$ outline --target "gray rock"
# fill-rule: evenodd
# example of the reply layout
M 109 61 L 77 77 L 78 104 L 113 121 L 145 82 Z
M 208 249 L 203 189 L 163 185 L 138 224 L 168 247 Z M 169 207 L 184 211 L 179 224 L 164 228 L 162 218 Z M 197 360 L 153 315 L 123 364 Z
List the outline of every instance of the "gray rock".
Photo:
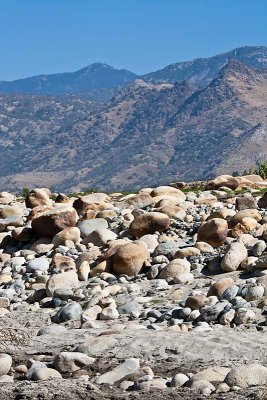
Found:
M 88 365 L 92 364 L 95 360 L 94 358 L 90 357 L 83 353 L 75 352 L 62 352 L 55 358 L 54 362 L 55 368 L 61 373 L 67 373 L 74 372 Z
M 50 325 L 42 328 L 38 331 L 37 336 L 48 335 L 55 335 L 59 334 L 59 335 L 63 334 L 68 331 L 67 330 L 64 326 L 60 325 Z
M 179 373 L 175 375 L 174 376 L 171 381 L 170 385 L 173 387 L 180 387 L 184 385 L 189 379 L 185 374 Z
M 253 310 L 248 309 L 244 308 L 239 308 L 236 313 L 234 320 L 237 325 L 249 323 L 255 321 L 256 317 L 256 316 Z
M 31 377 L 31 380 L 36 381 L 41 381 L 57 379 L 61 379 L 62 377 L 60 373 L 56 370 L 51 368 L 44 367 L 46 368 L 40 368 L 34 371 Z
M 264 252 L 266 248 L 266 244 L 263 240 L 259 240 L 252 248 L 251 250 L 251 254 L 256 257 L 259 257 Z
M 84 220 L 78 224 L 78 228 L 80 229 L 81 233 L 81 237 L 84 238 L 90 234 L 97 229 L 108 228 L 108 224 L 106 220 L 102 218 L 97 218 L 95 219 Z
M 267 384 L 267 368 L 259 364 L 251 364 L 243 365 L 236 367 L 232 368 L 230 372 L 226 375 L 225 382 L 229 387 L 238 386 L 241 388 L 245 388 L 251 386 L 256 386 L 258 385 L 263 386 Z
M 29 380 L 31 380 L 33 375 L 35 374 L 37 370 L 43 368 L 47 368 L 46 364 L 42 362 L 38 361 L 34 361 L 31 366 L 27 373 L 26 374 L 26 378 Z
M 10 355 L 2 353 L 1 355 L 0 353 L 0 376 L 5 375 L 7 375 L 11 367 L 12 363 L 12 359 Z
M 233 300 L 236 296 L 238 292 L 239 288 L 239 287 L 235 285 L 233 286 L 228 288 L 224 291 L 222 296 L 221 298 L 229 301 Z
M 96 383 L 98 384 L 102 384 L 104 383 L 112 385 L 128 378 L 133 374 L 139 372 L 140 369 L 139 360 L 135 358 L 131 358 L 126 360 L 121 364 L 116 367 L 112 370 L 102 375 L 96 379 Z
M 204 321 L 209 322 L 216 321 L 225 308 L 227 304 L 226 302 L 219 302 L 214 305 L 210 307 L 204 307 L 200 310 L 201 312 L 202 318 L 203 316 Z
M 182 245 L 174 241 L 170 240 L 171 241 L 160 243 L 155 249 L 153 255 L 155 257 L 161 255 L 167 256 L 167 257 L 171 254 L 175 254 L 180 247 Z M 181 241 L 184 245 L 185 243 Z
M 137 314 L 136 313 L 140 314 L 142 309 L 142 308 L 139 303 L 135 302 L 137 301 L 131 300 L 133 301 L 129 301 L 121 305 L 119 305 L 117 309 L 118 309 L 119 314 L 131 315 L 133 313 Z
M 27 266 L 26 269 L 27 272 L 37 272 L 35 271 L 47 272 L 49 267 L 49 261 L 48 259 L 44 257 L 39 257 L 41 258 L 36 258 L 29 261 Z
M 82 312 L 82 307 L 77 303 L 73 302 L 65 305 L 56 313 L 56 315 L 51 318 L 54 323 L 58 323 L 65 322 L 71 320 L 79 320 L 81 316 Z

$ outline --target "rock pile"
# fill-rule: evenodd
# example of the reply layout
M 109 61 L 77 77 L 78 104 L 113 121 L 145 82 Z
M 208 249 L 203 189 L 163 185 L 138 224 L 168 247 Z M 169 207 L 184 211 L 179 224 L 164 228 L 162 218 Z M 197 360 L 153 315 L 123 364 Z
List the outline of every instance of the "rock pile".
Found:
M 28 358 L 24 364 L 18 364 L 6 351 L 0 354 L 0 382 L 11 382 L 18 380 L 41 381 L 84 376 L 97 390 L 103 384 L 114 385 L 122 391 L 166 390 L 179 387 L 208 396 L 214 392 L 225 393 L 256 385 L 264 386 L 267 382 L 267 368 L 256 361 L 242 367 L 243 360 L 231 367 L 216 364 L 192 373 L 178 368 L 172 375 L 159 376 L 153 372 L 153 365 L 146 365 L 149 358 L 149 345 L 146 360 L 129 356 L 105 372 L 90 368 L 101 360 L 102 350 L 115 345 L 116 337 L 134 331 L 153 331 L 155 335 L 162 332 L 166 335 L 189 335 L 229 330 L 254 330 L 262 334 L 267 328 L 266 316 L 267 308 L 267 204 L 260 193 L 251 189 L 242 195 L 230 194 L 221 185 L 236 189 L 236 180 L 214 179 L 215 190 L 183 193 L 180 189 L 163 186 L 152 189 L 146 188 L 135 194 L 128 195 L 96 193 L 75 198 L 60 194 L 53 194 L 45 188 L 32 190 L 25 200 L 6 193 L 0 193 L 0 244 L 0 308 L 1 340 L 7 348 L 17 342 L 23 350 L 26 346 L 24 333 L 6 324 L 23 312 L 49 317 L 49 322 L 31 333 L 31 340 L 48 335 L 62 335 L 62 340 L 73 327 L 79 332 L 86 332 L 98 342 L 87 346 L 86 340 L 74 348 L 53 350 L 53 358 L 48 361 L 43 358 Z M 105 330 L 111 329 L 110 335 L 105 336 Z

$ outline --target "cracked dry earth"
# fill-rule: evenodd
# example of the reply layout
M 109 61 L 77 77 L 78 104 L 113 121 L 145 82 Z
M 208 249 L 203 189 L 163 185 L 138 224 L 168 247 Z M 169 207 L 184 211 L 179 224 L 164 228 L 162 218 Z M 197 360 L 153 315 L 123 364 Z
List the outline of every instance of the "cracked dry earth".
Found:
M 48 189 L 38 189 L 31 192 L 25 200 L 1 192 L 1 210 L 0 339 L 0 400 L 135 399 L 265 399 L 267 386 L 266 285 L 267 258 L 265 242 L 267 238 L 266 198 L 253 188 L 241 195 L 230 194 L 227 188 L 184 194 L 180 190 L 168 187 L 145 190 L 131 196 L 94 194 L 78 198 L 69 198 L 61 194 L 50 196 Z

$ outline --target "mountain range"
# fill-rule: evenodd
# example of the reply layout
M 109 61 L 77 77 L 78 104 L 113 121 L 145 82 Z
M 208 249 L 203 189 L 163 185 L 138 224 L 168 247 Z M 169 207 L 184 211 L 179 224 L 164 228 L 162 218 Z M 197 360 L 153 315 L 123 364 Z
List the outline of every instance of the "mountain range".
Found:
M 47 185 L 58 190 L 76 191 L 91 188 L 110 190 L 135 189 L 174 181 L 210 178 L 221 173 L 242 172 L 256 163 L 265 159 L 267 152 L 267 47 L 252 46 L 233 50 L 213 57 L 173 64 L 162 69 L 140 77 L 126 70 L 116 70 L 104 64 L 94 64 L 74 73 L 47 75 L 10 82 L 0 82 L 0 182 L 3 189 L 19 189 L 25 186 Z

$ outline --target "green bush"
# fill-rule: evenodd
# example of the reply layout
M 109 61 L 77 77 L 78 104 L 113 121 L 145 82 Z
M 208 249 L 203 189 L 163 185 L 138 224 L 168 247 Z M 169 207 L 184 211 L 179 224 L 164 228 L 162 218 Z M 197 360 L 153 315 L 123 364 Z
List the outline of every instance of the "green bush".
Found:
M 251 169 L 245 171 L 244 174 L 248 175 L 249 174 L 255 174 L 261 176 L 262 179 L 266 180 L 267 178 L 267 162 L 262 162 L 264 163 L 259 163 L 255 166 L 257 167 L 249 168 Z

